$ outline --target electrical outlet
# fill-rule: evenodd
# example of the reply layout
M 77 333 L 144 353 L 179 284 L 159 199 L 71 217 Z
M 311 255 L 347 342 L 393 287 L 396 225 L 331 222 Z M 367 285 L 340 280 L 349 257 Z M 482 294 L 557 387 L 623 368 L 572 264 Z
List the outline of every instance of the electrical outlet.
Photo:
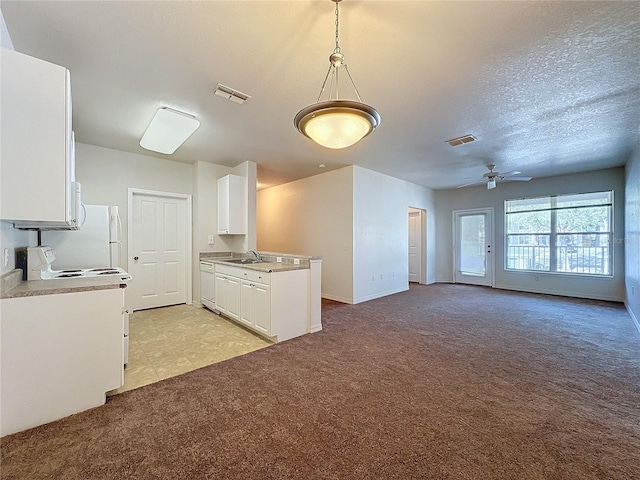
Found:
M 214 235 L 208 235 L 208 245 L 214 245 L 215 241 Z
M 300 263 L 300 259 L 298 258 L 294 258 L 293 262 L 295 266 L 296 265 L 299 265 Z
M 9 265 L 9 250 L 8 248 L 4 248 L 3 251 L 3 266 L 6 267 Z
M 276 262 L 278 263 L 282 263 L 282 257 L 276 257 Z

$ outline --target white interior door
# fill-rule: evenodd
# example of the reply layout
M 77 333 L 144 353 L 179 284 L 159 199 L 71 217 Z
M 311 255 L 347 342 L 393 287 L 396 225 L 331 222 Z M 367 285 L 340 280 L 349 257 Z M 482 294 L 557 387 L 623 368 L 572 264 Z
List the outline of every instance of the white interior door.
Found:
M 460 211 L 454 211 L 453 215 L 454 233 L 454 282 L 489 286 L 493 286 L 494 281 L 493 242 L 493 208 L 489 209 L 479 209 Z
M 131 286 L 133 295 L 131 302 L 135 310 L 187 303 L 188 283 L 188 270 L 190 251 L 190 208 L 188 196 L 158 193 L 131 192 L 130 199 L 129 233 L 130 245 L 129 270 L 133 278 Z
M 415 209 L 409 209 L 409 263 L 408 267 L 409 271 L 409 282 L 421 282 L 422 246 L 422 237 L 421 218 L 420 211 Z

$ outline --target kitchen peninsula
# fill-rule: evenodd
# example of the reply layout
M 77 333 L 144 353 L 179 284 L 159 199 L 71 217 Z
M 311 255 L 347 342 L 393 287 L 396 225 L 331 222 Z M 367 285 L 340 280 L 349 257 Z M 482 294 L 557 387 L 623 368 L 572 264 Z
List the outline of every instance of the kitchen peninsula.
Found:
M 106 399 L 106 393 L 123 385 L 124 291 L 125 283 L 117 276 L 76 279 L 72 278 L 22 281 L 22 271 L 17 269 L 0 278 L 2 289 L 0 302 L 1 362 L 2 388 L 0 394 L 0 437 L 59 419 L 104 404 Z
M 279 342 L 321 330 L 321 258 L 274 253 L 202 252 L 200 256 L 201 286 L 201 301 L 204 306 L 242 325 L 275 342 Z

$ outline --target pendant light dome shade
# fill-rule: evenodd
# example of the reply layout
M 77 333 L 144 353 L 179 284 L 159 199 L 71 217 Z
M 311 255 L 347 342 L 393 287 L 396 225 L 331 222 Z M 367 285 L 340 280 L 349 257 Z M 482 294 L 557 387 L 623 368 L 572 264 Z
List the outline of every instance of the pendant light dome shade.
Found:
M 380 114 L 372 107 L 363 103 L 346 100 L 331 100 L 314 104 L 304 108 L 294 117 L 294 123 L 297 129 L 304 135 L 324 147 L 335 149 L 346 148 L 356 143 L 374 130 L 380 123 Z
M 349 71 L 339 45 L 339 12 L 338 3 L 343 0 L 331 0 L 335 5 L 335 49 L 329 58 L 330 66 L 326 76 L 316 103 L 301 109 L 294 118 L 294 125 L 305 136 L 322 146 L 333 149 L 339 149 L 348 147 L 356 143 L 377 128 L 381 121 L 380 115 L 376 109 L 363 103 Z M 345 100 L 339 99 L 339 71 L 344 71 L 353 89 L 358 100 Z M 319 101 L 328 86 L 328 97 L 326 101 Z

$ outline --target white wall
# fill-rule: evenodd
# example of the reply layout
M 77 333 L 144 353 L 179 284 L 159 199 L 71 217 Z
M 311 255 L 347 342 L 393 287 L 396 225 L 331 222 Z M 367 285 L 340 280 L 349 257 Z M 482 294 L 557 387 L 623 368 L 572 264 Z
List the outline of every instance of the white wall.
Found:
M 625 231 L 624 236 L 626 301 L 627 307 L 640 331 L 640 138 L 635 150 L 625 168 L 626 179 L 625 202 Z
M 359 167 L 354 167 L 353 199 L 354 237 L 353 266 L 354 291 L 353 304 L 409 289 L 408 288 L 408 216 L 410 206 L 427 211 L 427 226 L 434 225 L 435 215 L 433 197 L 433 192 L 429 189 L 370 170 Z M 427 227 L 427 244 L 422 254 L 427 256 L 427 284 L 435 281 L 435 269 L 434 265 L 435 253 L 435 230 Z
M 511 182 L 500 184 L 494 190 L 487 190 L 485 186 L 470 188 L 436 191 L 437 225 L 436 248 L 438 252 L 436 269 L 438 282 L 453 282 L 452 221 L 452 210 L 486 207 L 493 207 L 495 214 L 494 260 L 495 264 L 495 287 L 500 288 L 618 301 L 624 301 L 624 254 L 622 242 L 614 243 L 614 276 L 610 278 L 599 278 L 580 276 L 506 271 L 504 267 L 504 244 L 505 240 L 504 219 L 504 200 L 511 199 L 561 194 L 614 190 L 614 238 L 618 239 L 624 236 L 624 168 L 617 168 L 577 174 L 535 179 L 529 182 Z
M 322 297 L 349 303 L 356 303 L 408 289 L 408 211 L 410 206 L 427 210 L 429 226 L 435 224 L 432 192 L 428 189 L 363 168 L 350 166 L 258 192 L 258 212 L 257 216 L 258 246 L 260 250 L 322 256 Z M 426 249 L 428 253 L 427 263 L 428 281 L 433 282 L 435 278 L 434 257 L 435 232 L 429 229 Z
M 322 296 L 348 303 L 353 299 L 353 173 L 352 167 L 347 167 L 297 181 L 259 191 L 257 195 L 257 234 L 258 250 L 264 251 L 318 256 L 322 256 Z
M 134 188 L 192 195 L 192 166 L 189 164 L 160 159 L 81 143 L 76 143 L 76 178 L 82 188 L 82 199 L 85 204 L 108 205 L 118 205 L 122 224 L 122 249 L 121 266 L 127 270 L 129 261 L 127 240 L 128 232 L 128 188 Z

